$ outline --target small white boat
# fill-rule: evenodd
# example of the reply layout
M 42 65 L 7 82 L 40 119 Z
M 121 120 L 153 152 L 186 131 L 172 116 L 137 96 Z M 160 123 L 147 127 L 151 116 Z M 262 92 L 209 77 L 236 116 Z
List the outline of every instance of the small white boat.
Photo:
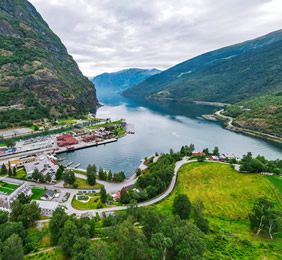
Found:
M 78 163 L 74 168 L 78 168 L 81 164 L 82 163 Z
M 72 161 L 68 163 L 67 166 L 67 167 L 71 165 L 72 164 L 74 163 Z

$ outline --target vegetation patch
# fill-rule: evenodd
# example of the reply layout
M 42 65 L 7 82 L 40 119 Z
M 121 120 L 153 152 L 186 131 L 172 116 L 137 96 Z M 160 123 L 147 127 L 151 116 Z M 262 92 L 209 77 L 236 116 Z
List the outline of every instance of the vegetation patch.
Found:
M 35 200 L 40 200 L 41 196 L 45 193 L 46 189 L 40 188 L 32 188 L 32 194 L 33 192 L 32 197 L 32 199 Z

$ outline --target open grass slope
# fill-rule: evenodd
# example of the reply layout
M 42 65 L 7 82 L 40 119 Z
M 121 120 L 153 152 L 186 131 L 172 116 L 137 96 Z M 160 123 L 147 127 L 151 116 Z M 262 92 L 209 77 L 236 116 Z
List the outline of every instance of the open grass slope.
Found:
M 184 166 L 179 170 L 178 177 L 178 181 L 176 187 L 171 196 L 158 205 L 158 208 L 167 210 L 171 210 L 172 204 L 175 196 L 182 193 L 187 194 L 189 198 L 192 202 L 200 198 L 205 204 L 205 214 L 216 217 L 224 217 L 232 219 L 247 219 L 256 198 L 263 196 L 268 197 L 278 205 L 276 198 L 270 186 L 271 184 L 264 176 L 257 174 L 245 174 L 239 173 L 232 169 L 230 165 L 211 163 L 192 163 Z M 276 190 L 276 186 L 271 187 Z
M 171 195 L 155 206 L 160 210 L 166 213 L 171 213 L 174 199 L 176 195 L 185 193 L 193 204 L 196 199 L 200 199 L 203 201 L 205 208 L 204 212 L 205 216 L 209 220 L 211 232 L 206 236 L 207 251 L 205 255 L 207 259 L 281 259 L 282 255 L 282 239 L 281 234 L 276 236 L 272 242 L 266 234 L 258 236 L 250 230 L 248 216 L 252 209 L 255 199 L 261 196 L 265 196 L 274 202 L 277 210 L 281 210 L 276 197 L 281 197 L 281 180 L 277 178 L 271 178 L 258 174 L 245 174 L 239 173 L 232 169 L 230 165 L 215 163 L 195 163 L 185 164 L 178 172 L 178 178 L 176 186 Z M 193 220 L 193 213 L 191 217 Z

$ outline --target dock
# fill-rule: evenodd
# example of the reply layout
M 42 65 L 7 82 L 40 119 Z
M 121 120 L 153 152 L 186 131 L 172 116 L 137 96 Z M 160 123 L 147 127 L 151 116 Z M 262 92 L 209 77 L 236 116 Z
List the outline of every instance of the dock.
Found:
M 128 124 L 127 122 L 126 127 L 126 132 L 129 134 L 135 134 L 135 129 L 133 124 Z
M 68 152 L 72 152 L 76 150 L 83 149 L 90 147 L 97 146 L 114 142 L 116 142 L 119 140 L 116 138 L 111 138 L 113 139 L 109 139 L 98 142 L 85 143 L 83 142 L 72 146 L 73 149 L 72 150 L 68 150 L 64 147 L 62 147 L 58 148 L 55 152 L 57 154 Z

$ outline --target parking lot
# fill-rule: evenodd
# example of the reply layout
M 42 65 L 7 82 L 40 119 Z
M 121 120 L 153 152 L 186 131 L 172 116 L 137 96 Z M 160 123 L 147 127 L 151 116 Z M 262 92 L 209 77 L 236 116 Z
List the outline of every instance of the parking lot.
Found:
M 41 154 L 36 157 L 35 161 L 27 163 L 24 166 L 28 175 L 32 174 L 35 169 L 37 168 L 44 176 L 48 174 L 50 174 L 53 180 L 55 179 L 55 174 L 58 168 L 58 165 L 52 162 L 51 158 L 49 158 L 49 156 L 45 154 Z

